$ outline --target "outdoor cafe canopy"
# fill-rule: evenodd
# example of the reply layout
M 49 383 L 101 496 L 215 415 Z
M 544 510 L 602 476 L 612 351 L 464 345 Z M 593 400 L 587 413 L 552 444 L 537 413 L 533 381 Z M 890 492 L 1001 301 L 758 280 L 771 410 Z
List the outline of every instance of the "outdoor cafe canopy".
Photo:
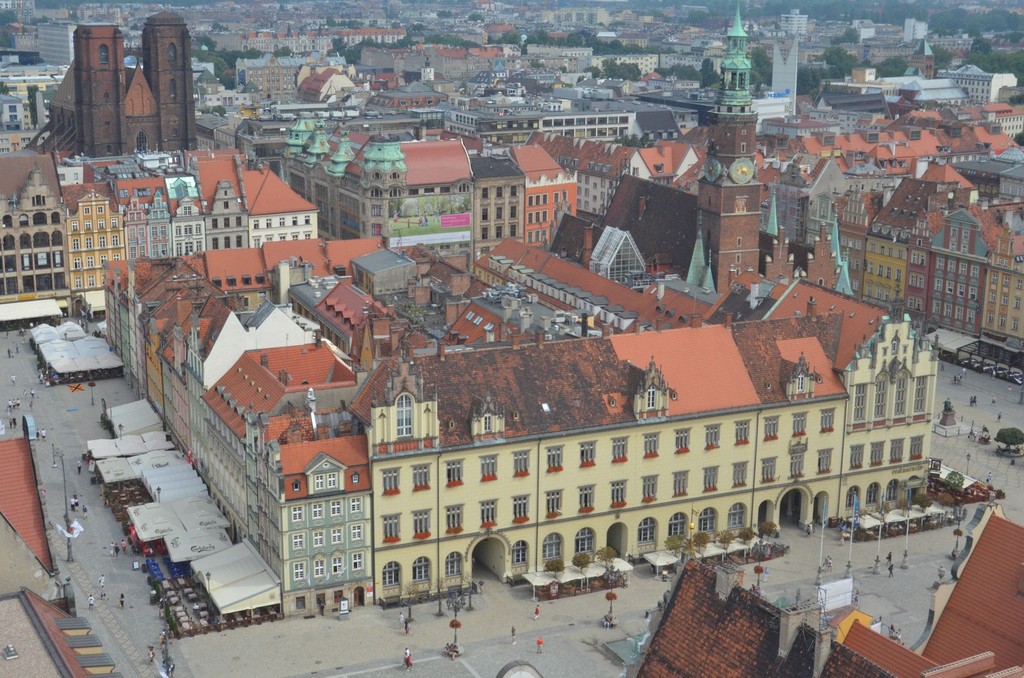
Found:
M 221 614 L 226 614 L 281 604 L 280 580 L 247 540 L 218 552 L 192 561 L 194 575 L 203 582 L 215 605 Z

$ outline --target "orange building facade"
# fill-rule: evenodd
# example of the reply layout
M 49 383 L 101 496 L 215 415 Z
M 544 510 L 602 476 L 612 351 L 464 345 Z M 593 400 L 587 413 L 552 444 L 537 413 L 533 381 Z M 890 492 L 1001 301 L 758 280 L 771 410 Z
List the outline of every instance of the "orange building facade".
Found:
M 574 172 L 565 171 L 541 146 L 527 146 L 510 149 L 513 159 L 526 175 L 525 199 L 524 240 L 528 245 L 545 246 L 550 242 L 557 224 L 563 213 L 575 215 L 577 195 L 577 178 Z

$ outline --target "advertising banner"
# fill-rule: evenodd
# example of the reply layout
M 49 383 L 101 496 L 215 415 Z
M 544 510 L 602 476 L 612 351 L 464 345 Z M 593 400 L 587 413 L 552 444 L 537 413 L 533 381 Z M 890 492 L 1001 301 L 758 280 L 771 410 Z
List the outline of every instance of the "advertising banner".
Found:
M 462 242 L 469 243 L 472 235 L 471 195 L 467 193 L 419 196 L 396 198 L 389 200 L 388 228 L 389 244 L 398 247 L 419 244 L 427 245 L 445 243 L 453 244 Z

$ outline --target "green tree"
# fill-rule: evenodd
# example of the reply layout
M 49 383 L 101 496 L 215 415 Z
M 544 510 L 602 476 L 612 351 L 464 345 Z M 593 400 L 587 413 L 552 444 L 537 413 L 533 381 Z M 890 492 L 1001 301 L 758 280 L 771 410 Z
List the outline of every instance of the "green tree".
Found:
M 9 88 L 7 84 L 1 81 L 0 82 L 0 94 L 6 95 L 10 92 Z
M 204 35 L 200 36 L 196 39 L 196 44 L 202 49 L 210 51 L 215 51 L 217 48 L 216 42 L 209 35 Z
M 939 45 L 932 45 L 931 47 L 934 57 L 935 70 L 945 69 L 951 64 L 953 55 L 951 51 Z
M 637 148 L 644 148 L 653 147 L 654 142 L 637 135 L 627 135 L 616 138 L 615 143 L 628 147 Z
M 752 68 L 751 71 L 751 85 L 756 90 L 762 89 L 771 85 L 772 71 L 772 58 L 763 47 L 756 47 L 751 50 L 750 55 Z
M 480 22 L 484 21 L 484 15 L 478 12 L 474 12 L 468 15 L 467 20 L 473 22 Z
M 1021 132 L 1014 136 L 1014 141 L 1020 146 L 1024 146 L 1024 132 Z M 1024 103 L 1023 101 L 1019 103 Z
M 288 47 L 281 47 L 276 50 L 272 53 L 276 57 L 285 57 L 292 56 L 292 49 Z
M 709 87 L 713 86 L 719 82 L 720 76 L 713 63 L 711 60 L 706 58 L 702 62 L 700 72 L 701 87 Z
M 675 556 L 679 557 L 686 544 L 685 538 L 679 534 L 667 536 L 664 544 L 664 548 Z
M 635 64 L 627 63 L 618 63 L 610 59 L 604 59 L 602 67 L 602 73 L 605 78 L 635 81 L 640 79 L 641 75 L 639 67 Z
M 841 47 L 835 46 L 825 51 L 822 55 L 822 59 L 828 66 L 828 77 L 835 79 L 843 78 L 849 75 L 857 64 L 857 59 Z
M 995 437 L 996 442 L 1000 443 L 1009 447 L 1016 447 L 1024 444 L 1024 431 L 1018 428 L 1012 427 L 999 429 Z
M 907 59 L 900 57 L 890 57 L 875 65 L 877 76 L 883 78 L 902 76 L 906 71 L 909 66 Z
M 695 550 L 702 553 L 705 547 L 712 541 L 712 536 L 705 532 L 695 532 L 691 538 L 691 542 Z
M 606 546 L 596 550 L 594 556 L 596 561 L 601 561 L 606 568 L 611 568 L 611 563 L 618 555 L 617 551 L 612 546 Z
M 572 559 L 572 564 L 581 570 L 585 569 L 590 564 L 592 560 L 591 554 L 585 553 L 576 553 Z
M 659 73 L 667 77 L 674 77 L 681 80 L 699 81 L 701 77 L 700 72 L 695 68 L 688 65 L 677 64 L 665 69 L 659 69 Z
M 971 54 L 988 54 L 992 52 L 991 43 L 979 37 L 973 40 L 971 48 Z
M 522 35 L 514 30 L 511 30 L 504 33 L 497 39 L 496 44 L 520 44 Z
M 855 43 L 860 43 L 860 33 L 854 28 L 851 27 L 846 29 L 842 35 L 836 37 L 831 40 L 831 45 L 837 45 Z
M 29 108 L 29 114 L 31 123 L 33 128 L 38 127 L 38 115 L 36 103 L 37 94 L 39 90 L 38 86 L 34 85 L 30 85 L 27 89 L 27 104 Z

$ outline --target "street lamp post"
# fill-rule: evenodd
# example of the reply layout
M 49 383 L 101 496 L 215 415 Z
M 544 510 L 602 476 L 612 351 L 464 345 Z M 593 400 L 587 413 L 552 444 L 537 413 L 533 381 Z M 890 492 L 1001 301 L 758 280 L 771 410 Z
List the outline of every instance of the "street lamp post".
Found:
M 94 393 L 94 388 L 97 384 L 93 381 L 89 381 L 88 385 L 90 389 L 90 394 L 91 406 L 95 406 Z
M 876 553 L 876 558 L 871 572 L 876 575 L 881 573 L 880 548 L 882 535 L 882 531 L 885 526 L 885 517 L 886 513 L 884 504 L 880 505 L 881 509 L 881 521 L 878 527 L 878 535 Z
M 966 517 L 967 510 L 965 506 L 954 506 L 954 517 L 958 526 L 955 531 L 956 541 L 953 553 L 954 559 L 959 553 L 959 540 L 962 533 L 961 524 Z
M 969 451 L 966 455 L 966 467 L 965 476 L 969 476 L 969 466 L 971 459 L 971 455 Z
M 157 498 L 158 504 L 160 501 L 161 491 L 161 487 L 158 486 L 156 489 L 157 494 Z
M 53 459 L 53 467 L 56 468 L 58 457 L 60 460 L 62 474 L 64 497 L 64 515 L 65 529 L 68 534 L 66 541 L 67 545 L 67 562 L 74 562 L 72 547 L 72 540 L 70 535 L 71 529 L 71 523 L 69 513 L 69 503 L 67 490 L 66 471 L 63 452 L 51 442 L 51 447 Z
M 119 436 L 119 438 L 123 439 L 124 425 L 125 424 L 118 424 Z
M 900 567 L 903 569 L 909 569 L 909 564 L 908 560 L 909 546 L 910 520 L 909 516 L 911 505 L 913 489 L 908 488 L 906 515 L 905 546 L 903 557 Z

